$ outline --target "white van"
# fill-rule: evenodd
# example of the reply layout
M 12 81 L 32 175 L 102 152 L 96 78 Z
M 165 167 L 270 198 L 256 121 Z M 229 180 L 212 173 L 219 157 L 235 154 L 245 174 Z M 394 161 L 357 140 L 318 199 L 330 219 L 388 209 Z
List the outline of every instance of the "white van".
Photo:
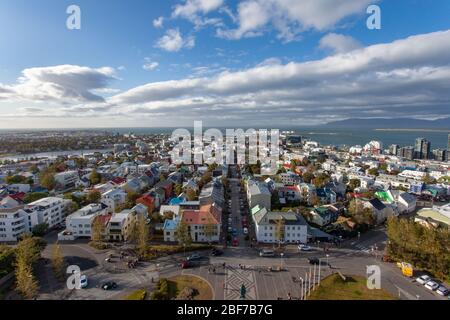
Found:
M 260 257 L 273 257 L 275 256 L 275 252 L 272 250 L 264 249 L 260 251 Z

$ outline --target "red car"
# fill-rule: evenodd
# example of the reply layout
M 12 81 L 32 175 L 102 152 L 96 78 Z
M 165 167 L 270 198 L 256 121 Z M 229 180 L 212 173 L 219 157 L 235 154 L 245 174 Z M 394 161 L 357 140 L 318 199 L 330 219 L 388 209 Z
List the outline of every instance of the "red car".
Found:
M 232 242 L 232 246 L 237 247 L 239 246 L 239 243 L 237 238 L 234 238 Z
M 188 269 L 193 267 L 195 265 L 192 262 L 188 261 L 183 261 L 181 264 L 181 268 L 184 269 Z

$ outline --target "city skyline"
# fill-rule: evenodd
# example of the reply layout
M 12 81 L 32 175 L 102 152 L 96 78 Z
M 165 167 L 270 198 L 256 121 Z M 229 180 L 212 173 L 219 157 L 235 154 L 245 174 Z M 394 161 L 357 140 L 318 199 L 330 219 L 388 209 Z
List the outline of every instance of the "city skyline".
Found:
M 432 7 L 424 3 L 401 1 L 392 2 L 372 0 L 344 1 L 330 1 L 248 0 L 235 2 L 219 0 L 188 0 L 148 3 L 139 0 L 131 7 L 123 1 L 112 1 L 105 4 L 77 1 L 81 11 L 81 30 L 67 30 L 66 25 L 68 1 L 44 1 L 30 11 L 26 0 L 0 4 L 0 12 L 6 13 L 0 21 L 1 30 L 15 30 L 5 34 L 0 46 L 3 58 L 0 62 L 0 119 L 4 128 L 170 127 L 191 126 L 194 120 L 202 120 L 209 126 L 283 126 L 316 125 L 349 118 L 399 118 L 434 119 L 449 117 L 450 50 L 450 26 L 447 15 L 450 3 L 436 0 Z M 368 6 L 374 4 L 381 8 L 381 30 L 369 30 L 366 25 Z

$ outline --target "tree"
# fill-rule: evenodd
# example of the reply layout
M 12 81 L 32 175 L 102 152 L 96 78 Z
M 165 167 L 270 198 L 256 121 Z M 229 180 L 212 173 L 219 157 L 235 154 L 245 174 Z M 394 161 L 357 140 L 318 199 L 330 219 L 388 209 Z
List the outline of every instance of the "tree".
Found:
M 19 175 L 16 175 L 12 176 L 7 176 L 6 179 L 6 183 L 9 184 L 23 184 L 27 183 L 27 178 L 23 176 Z
M 94 168 L 89 177 L 89 179 L 92 185 L 96 185 L 100 183 L 102 179 L 101 173 L 100 175 L 95 168 Z
M 54 189 L 56 185 L 56 182 L 54 178 L 54 174 L 51 172 L 46 172 L 42 174 L 40 178 L 40 185 L 50 191 Z
M 91 238 L 93 242 L 98 243 L 102 242 L 103 240 L 103 236 L 105 231 L 105 227 L 103 223 L 102 222 L 102 218 L 101 220 L 100 216 L 97 216 L 94 220 L 92 224 L 92 229 Z
M 14 270 L 15 254 L 15 249 L 9 246 L 4 245 L 0 245 L 0 278 L 1 278 L 10 272 Z
M 87 201 L 90 203 L 96 203 L 100 200 L 102 196 L 100 192 L 96 190 L 88 193 L 87 197 Z
M 144 215 L 138 215 L 136 222 L 137 238 L 137 250 L 140 256 L 142 257 L 146 255 L 149 239 L 150 241 L 150 231 L 146 219 Z
M 65 262 L 61 252 L 61 250 L 60 246 L 57 242 L 53 249 L 52 256 L 52 264 L 55 275 L 59 280 L 63 280 L 65 275 Z
M 281 218 L 277 220 L 275 228 L 275 237 L 279 244 L 279 246 L 281 246 L 281 242 L 283 242 L 285 238 L 285 220 L 282 216 Z
M 372 168 L 368 170 L 368 174 L 370 175 L 377 176 L 379 175 L 379 172 L 377 168 Z
M 322 173 L 320 174 L 312 180 L 312 182 L 317 188 L 321 188 L 325 186 L 330 180 L 330 178 L 326 173 Z
M 45 235 L 48 230 L 49 226 L 47 223 L 43 223 L 41 224 L 35 225 L 32 230 L 32 232 L 33 236 L 37 237 L 41 237 Z
M 348 188 L 350 192 L 354 192 L 355 189 L 360 187 L 361 185 L 361 181 L 358 179 L 351 179 L 348 184 Z
M 303 173 L 302 177 L 304 182 L 307 183 L 311 183 L 311 182 L 314 178 L 314 174 L 312 172 L 308 171 L 304 172 L 306 173 Z
M 40 257 L 41 253 L 45 246 L 45 242 L 43 242 L 40 238 L 34 237 L 30 235 L 25 235 L 18 243 L 16 249 L 16 259 L 23 259 L 27 264 L 31 265 L 37 261 Z
M 174 187 L 174 191 L 176 196 L 178 196 L 183 193 L 183 189 L 181 184 L 176 184 Z
M 375 218 L 370 208 L 366 208 L 361 202 L 356 199 L 355 199 L 350 202 L 349 208 L 349 212 L 354 221 L 359 225 L 363 225 L 372 226 L 376 224 Z
M 25 298 L 30 299 L 34 298 L 38 293 L 39 288 L 36 280 L 33 274 L 32 266 L 26 262 L 25 258 L 18 258 L 16 266 L 16 273 L 15 271 L 17 289 Z
M 75 212 L 80 209 L 80 207 L 78 203 L 74 201 L 72 201 L 68 203 L 66 208 L 67 212 L 68 215 L 69 213 L 69 215 Z
M 36 164 L 34 164 L 30 167 L 29 171 L 34 174 L 38 173 L 39 171 L 39 169 Z
M 426 184 L 432 184 L 436 183 L 436 179 L 432 178 L 427 172 L 427 175 L 426 173 L 422 179 L 422 183 L 423 182 Z
M 204 234 L 210 243 L 212 239 L 212 237 L 217 235 L 217 228 L 212 219 L 209 215 L 207 218 L 207 222 L 204 226 Z
M 38 200 L 48 197 L 49 194 L 45 192 L 33 192 L 35 193 L 30 193 L 25 196 L 24 200 L 25 204 L 29 204 Z
M 198 197 L 197 193 L 194 189 L 190 188 L 189 187 L 186 193 L 186 196 L 188 201 L 195 201 Z
M 184 221 L 180 221 L 175 232 L 175 238 L 177 242 L 181 245 L 185 247 L 190 245 L 192 243 L 192 239 L 190 235 L 188 226 Z

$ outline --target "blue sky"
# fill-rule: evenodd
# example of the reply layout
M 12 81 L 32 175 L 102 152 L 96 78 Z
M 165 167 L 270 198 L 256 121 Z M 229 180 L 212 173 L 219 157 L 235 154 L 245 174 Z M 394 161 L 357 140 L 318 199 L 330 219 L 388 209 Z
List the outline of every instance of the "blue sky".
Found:
M 23 0 L 8 1 L 0 0 L 0 120 L 5 127 L 85 127 L 186 125 L 200 119 L 212 125 L 239 123 L 254 124 L 276 123 L 287 125 L 302 121 L 311 124 L 352 117 L 397 116 L 409 115 L 419 118 L 433 118 L 450 115 L 445 79 L 449 61 L 438 52 L 428 52 L 425 47 L 418 58 L 405 66 L 400 59 L 377 66 L 378 69 L 358 71 L 351 79 L 345 77 L 346 73 L 353 74 L 354 70 L 343 70 L 334 84 L 315 74 L 309 79 L 294 73 L 304 69 L 312 62 L 316 62 L 315 72 L 332 57 L 352 54 L 350 61 L 366 56 L 378 62 L 382 57 L 363 50 L 378 44 L 387 44 L 395 53 L 395 40 L 408 41 L 410 36 L 424 36 L 430 45 L 438 40 L 447 39 L 447 34 L 434 36 L 436 32 L 450 30 L 450 2 L 445 0 L 398 0 L 394 1 L 358 0 L 233 0 L 124 1 L 120 0 L 77 1 L 43 0 L 38 2 Z M 371 4 L 378 4 L 382 11 L 382 30 L 369 30 L 366 26 L 366 8 Z M 66 29 L 66 7 L 76 3 L 81 9 L 82 30 Z M 370 87 L 377 87 L 387 77 L 387 81 L 396 81 L 395 92 L 388 93 L 389 99 L 379 100 L 380 92 L 366 92 L 362 84 L 370 78 Z M 426 88 L 410 101 L 401 103 L 397 99 L 418 86 Z M 332 92 L 348 80 L 347 87 L 357 84 L 362 87 L 356 92 Z M 280 77 L 278 83 L 267 83 L 281 74 L 291 73 L 292 77 Z M 242 88 L 230 88 L 227 78 L 235 83 L 242 81 Z M 312 95 L 307 89 L 309 85 L 323 88 Z M 429 77 L 429 82 L 420 84 L 415 79 L 421 79 Z M 416 42 L 411 40 L 408 46 L 417 47 Z M 305 90 L 304 95 L 293 94 L 298 91 Z M 251 76 L 259 79 L 253 84 Z

